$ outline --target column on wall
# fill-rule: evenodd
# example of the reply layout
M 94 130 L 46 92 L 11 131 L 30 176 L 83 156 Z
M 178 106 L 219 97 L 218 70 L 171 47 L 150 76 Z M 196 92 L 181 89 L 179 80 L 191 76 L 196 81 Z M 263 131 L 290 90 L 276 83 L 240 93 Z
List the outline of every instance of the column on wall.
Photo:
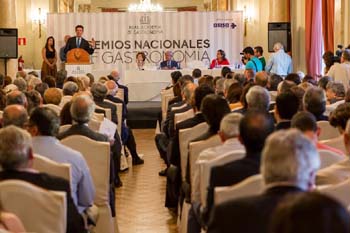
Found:
M 16 5 L 15 0 L 0 0 L 0 28 L 16 28 Z M 17 60 L 15 59 L 9 59 L 7 63 L 7 74 L 14 78 L 17 71 Z M 5 69 L 4 64 L 4 60 L 0 58 L 0 73 L 4 73 Z

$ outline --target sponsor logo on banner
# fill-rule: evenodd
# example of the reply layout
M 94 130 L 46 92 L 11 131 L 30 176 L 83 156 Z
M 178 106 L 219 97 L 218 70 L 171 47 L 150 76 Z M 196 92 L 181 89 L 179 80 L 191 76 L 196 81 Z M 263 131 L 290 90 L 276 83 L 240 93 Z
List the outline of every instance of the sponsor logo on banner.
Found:
M 234 19 L 216 19 L 216 22 L 213 23 L 213 27 L 216 28 L 233 29 L 234 29 L 238 26 L 237 25 L 234 21 Z
M 136 35 L 141 34 L 145 35 L 149 34 L 153 35 L 158 34 L 162 34 L 163 32 L 162 26 L 157 24 L 151 24 L 151 17 L 147 15 L 142 15 L 140 18 L 139 23 L 141 24 L 137 25 L 129 25 L 127 30 L 127 34 L 130 35 Z

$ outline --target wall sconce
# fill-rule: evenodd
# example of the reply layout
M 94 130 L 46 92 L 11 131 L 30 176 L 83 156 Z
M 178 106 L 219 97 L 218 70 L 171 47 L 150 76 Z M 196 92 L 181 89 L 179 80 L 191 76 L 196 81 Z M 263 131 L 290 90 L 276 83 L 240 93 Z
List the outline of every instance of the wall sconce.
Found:
M 41 38 L 41 31 L 42 25 L 46 23 L 46 12 L 44 12 L 40 9 L 42 8 L 38 8 L 38 12 L 37 13 L 33 11 L 32 12 L 32 22 L 36 24 L 38 24 L 39 28 L 39 38 Z
M 248 35 L 247 34 L 247 24 L 253 20 L 253 13 L 252 9 L 249 8 L 248 11 L 246 5 L 244 5 L 243 15 L 244 21 L 244 36 Z

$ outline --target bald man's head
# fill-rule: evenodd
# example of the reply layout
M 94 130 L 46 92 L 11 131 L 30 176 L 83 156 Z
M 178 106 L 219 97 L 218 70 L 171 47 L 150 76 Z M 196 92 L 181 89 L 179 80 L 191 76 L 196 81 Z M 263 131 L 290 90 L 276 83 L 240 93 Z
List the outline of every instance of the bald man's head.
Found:
M 106 85 L 108 92 L 107 90 L 107 95 L 110 95 L 114 96 L 116 94 L 118 90 L 118 85 L 112 80 L 108 80 L 110 81 L 105 82 L 105 87 Z
M 15 105 L 10 105 L 5 108 L 3 114 L 3 126 L 6 127 L 4 126 L 14 125 L 21 128 L 24 128 L 26 121 L 27 123 L 28 117 L 27 110 L 21 105 L 13 104 Z

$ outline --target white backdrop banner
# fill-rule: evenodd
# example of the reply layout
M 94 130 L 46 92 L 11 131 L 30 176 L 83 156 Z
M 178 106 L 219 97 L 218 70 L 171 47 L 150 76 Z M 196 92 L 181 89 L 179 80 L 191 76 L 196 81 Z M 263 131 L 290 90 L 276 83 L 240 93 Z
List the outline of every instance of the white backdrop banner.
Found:
M 53 36 L 56 40 L 56 51 L 65 44 L 63 40 L 65 35 L 75 36 L 75 26 L 79 24 L 84 25 L 84 32 L 83 37 L 88 40 L 94 39 L 96 42 L 96 49 L 92 56 L 93 70 L 104 70 L 107 72 L 116 68 L 122 72 L 129 69 L 135 69 L 136 65 L 135 58 L 137 52 L 143 51 L 147 54 L 146 64 L 151 65 L 158 66 L 164 57 L 164 53 L 169 50 L 173 51 L 174 59 L 180 63 L 182 68 L 186 67 L 189 62 L 199 60 L 209 66 L 211 60 L 215 58 L 217 49 L 222 49 L 226 52 L 226 56 L 232 65 L 236 63 L 240 62 L 240 53 L 243 49 L 243 31 L 244 29 L 242 12 L 171 12 L 149 13 L 133 13 L 78 13 L 56 14 L 48 14 L 48 36 Z

